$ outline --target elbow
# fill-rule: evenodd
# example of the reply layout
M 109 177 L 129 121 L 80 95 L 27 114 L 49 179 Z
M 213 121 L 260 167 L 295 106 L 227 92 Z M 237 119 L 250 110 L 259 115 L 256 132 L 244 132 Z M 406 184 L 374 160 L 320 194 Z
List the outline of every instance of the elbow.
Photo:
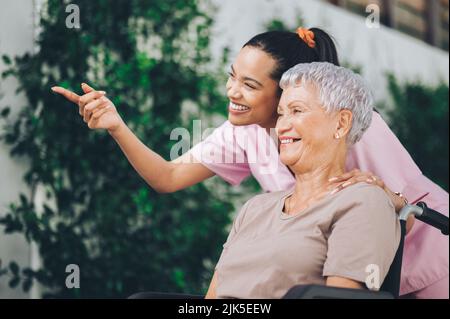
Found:
M 159 183 L 155 185 L 155 183 L 153 183 L 153 184 L 147 181 L 148 185 L 153 189 L 159 194 L 168 194 L 173 193 L 179 190 L 178 186 L 177 185 L 172 179 L 169 178 L 168 177 L 164 183 Z
M 161 174 L 157 176 L 142 176 L 148 185 L 155 191 L 159 194 L 168 194 L 176 192 L 178 188 L 174 174 L 173 167 L 168 168 L 170 169 L 165 169 L 161 170 Z
M 149 184 L 153 189 L 154 190 L 159 194 L 168 194 L 172 193 L 176 191 L 175 189 L 171 187 L 166 185 L 156 186 L 156 187 Z

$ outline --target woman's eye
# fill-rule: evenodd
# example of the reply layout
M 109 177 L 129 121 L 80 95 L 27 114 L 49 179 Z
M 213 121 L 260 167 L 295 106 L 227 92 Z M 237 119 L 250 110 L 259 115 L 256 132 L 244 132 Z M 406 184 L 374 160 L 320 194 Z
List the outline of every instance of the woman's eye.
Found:
M 234 78 L 234 74 L 230 72 L 228 72 L 229 77 Z
M 246 86 L 247 87 L 251 89 L 257 89 L 255 87 L 249 84 L 245 84 Z
M 295 108 L 294 113 L 301 113 L 304 111 L 300 109 L 296 109 Z

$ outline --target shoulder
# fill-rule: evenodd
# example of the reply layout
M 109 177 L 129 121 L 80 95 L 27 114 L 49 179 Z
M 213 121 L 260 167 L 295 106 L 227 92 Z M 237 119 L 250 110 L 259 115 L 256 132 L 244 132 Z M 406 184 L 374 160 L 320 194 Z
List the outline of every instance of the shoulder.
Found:
M 384 190 L 377 186 L 362 182 L 348 187 L 338 193 L 335 200 L 337 203 L 336 218 L 344 214 L 350 214 L 353 212 L 362 218 L 377 219 L 382 219 L 396 217 L 394 205 Z
M 208 136 L 211 138 L 221 139 L 228 142 L 233 140 L 242 141 L 240 140 L 246 141 L 248 138 L 253 139 L 257 136 L 259 131 L 263 129 L 259 127 L 259 126 L 255 124 L 251 125 L 246 125 L 238 126 L 234 125 L 228 120 L 221 125 L 214 129 L 207 129 L 213 132 Z
M 383 189 L 378 186 L 370 184 L 364 182 L 360 182 L 350 186 L 343 190 L 339 192 L 340 194 L 336 199 L 343 202 L 358 203 L 356 204 L 367 205 L 371 204 L 375 202 L 381 205 L 385 205 L 394 207 L 390 199 Z
M 383 189 L 376 185 L 370 184 L 363 182 L 359 182 L 348 187 L 341 191 L 340 190 L 341 195 L 340 196 L 342 199 L 371 198 L 386 200 L 389 200 L 389 198 Z
M 244 125 L 235 125 L 233 124 L 228 120 L 223 123 L 223 124 L 216 128 L 216 130 L 220 130 L 231 129 L 237 131 L 256 132 L 260 130 L 264 130 L 260 126 L 256 124 Z
M 232 135 L 234 130 L 234 126 L 228 121 L 225 121 L 224 123 L 219 126 L 215 128 L 208 128 L 207 131 L 211 132 L 211 135 L 208 136 L 212 137 L 212 136 L 216 137 L 220 136 L 223 137 L 227 136 L 227 132 L 231 134 Z

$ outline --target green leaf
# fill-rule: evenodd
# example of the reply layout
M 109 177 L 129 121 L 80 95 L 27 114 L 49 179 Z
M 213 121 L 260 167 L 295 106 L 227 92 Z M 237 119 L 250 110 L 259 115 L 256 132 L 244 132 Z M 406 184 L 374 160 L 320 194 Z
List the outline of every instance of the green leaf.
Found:
M 10 65 L 12 62 L 9 56 L 5 55 L 2 55 L 2 59 L 3 61 L 6 65 Z
M 22 288 L 24 292 L 28 292 L 31 288 L 33 281 L 31 279 L 27 279 L 25 280 L 24 280 L 22 284 Z
M 15 277 L 17 275 L 19 271 L 19 267 L 17 263 L 15 262 L 10 262 L 9 267 L 9 268 Z
M 19 277 L 16 277 L 12 278 L 9 282 L 9 286 L 10 288 L 14 288 L 18 286 L 20 283 L 20 279 Z
M 10 113 L 10 107 L 6 107 L 2 109 L 0 113 L 0 117 L 7 118 Z

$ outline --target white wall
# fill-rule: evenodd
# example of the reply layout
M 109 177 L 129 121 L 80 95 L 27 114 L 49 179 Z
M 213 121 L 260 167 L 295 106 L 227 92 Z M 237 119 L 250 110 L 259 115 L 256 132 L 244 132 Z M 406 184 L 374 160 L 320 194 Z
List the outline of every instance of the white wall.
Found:
M 0 17 L 0 55 L 6 54 L 11 55 L 23 54 L 27 51 L 31 51 L 33 47 L 33 1 L 25 1 L 3 0 L 1 4 Z M 28 195 L 29 192 L 25 184 L 22 180 L 27 165 L 26 161 L 9 158 L 9 150 L 5 145 L 0 143 L 0 216 L 4 216 L 7 211 L 7 205 L 11 202 L 17 200 L 19 192 L 23 192 Z M 15 260 L 22 266 L 28 266 L 30 263 L 30 249 L 23 236 L 18 234 L 10 235 L 3 235 L 3 228 L 0 228 L 0 255 L 3 265 L 8 264 L 10 260 Z M 6 80 L 1 80 L 0 85 L 0 105 L 4 106 L 8 105 L 13 106 L 12 114 L 13 118 L 19 110 L 18 108 L 26 104 L 24 96 L 16 96 L 15 91 L 17 87 L 17 81 L 11 77 Z M 0 298 L 28 298 L 28 294 L 23 293 L 21 289 L 9 289 L 7 277 L 0 277 Z M 4 71 L 5 65 L 0 60 L 0 72 Z
M 319 0 L 212 0 L 219 8 L 213 36 L 212 48 L 215 55 L 219 54 L 224 46 L 229 46 L 232 51 L 231 59 L 252 36 L 264 31 L 264 25 L 274 18 L 284 21 L 290 26 L 295 26 L 299 11 L 305 23 L 304 27 L 320 27 L 330 33 L 336 40 L 341 60 L 362 67 L 364 76 L 372 87 L 377 100 L 384 100 L 387 96 L 385 72 L 392 72 L 402 81 L 420 80 L 431 85 L 435 85 L 441 80 L 449 82 L 449 56 L 447 52 L 430 46 L 423 42 L 399 32 L 382 26 L 377 29 L 369 29 L 365 23 L 365 18 L 348 12 L 344 10 Z

